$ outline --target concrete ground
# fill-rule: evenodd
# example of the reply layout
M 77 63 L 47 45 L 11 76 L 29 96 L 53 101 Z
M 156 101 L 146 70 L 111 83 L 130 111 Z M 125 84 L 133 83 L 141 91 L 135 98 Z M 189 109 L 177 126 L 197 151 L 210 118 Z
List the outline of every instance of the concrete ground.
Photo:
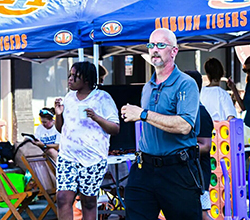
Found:
M 29 207 L 36 217 L 39 217 L 42 212 L 47 205 L 47 204 L 46 200 L 39 200 L 34 203 L 35 204 L 29 205 Z M 45 220 L 57 219 L 56 216 L 52 210 L 51 209 L 44 219 Z M 118 215 L 116 214 L 112 214 L 106 219 L 109 220 L 118 220 L 120 219 Z M 8 210 L 8 208 L 1 208 L 0 206 L 0 220 Z M 26 220 L 30 220 L 29 216 L 27 215 L 25 211 L 22 214 L 23 219 Z M 105 219 L 104 219 L 102 220 L 107 220 Z
M 39 200 L 34 203 L 35 204 L 29 205 L 29 207 L 36 217 L 40 217 L 39 216 L 45 208 L 47 205 L 47 204 L 46 200 Z M 44 219 L 44 220 L 53 219 L 57 219 L 55 214 L 51 209 L 49 212 Z M 8 210 L 8 208 L 0 208 L 0 217 L 1 219 Z M 24 220 L 29 220 L 30 218 L 25 211 L 20 215 L 22 216 Z

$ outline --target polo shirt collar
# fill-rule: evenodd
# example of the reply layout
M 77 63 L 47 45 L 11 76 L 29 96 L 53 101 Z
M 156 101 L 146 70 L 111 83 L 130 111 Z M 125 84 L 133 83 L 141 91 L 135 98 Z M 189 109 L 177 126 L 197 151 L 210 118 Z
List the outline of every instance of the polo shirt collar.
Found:
M 172 86 L 179 77 L 181 73 L 181 72 L 178 68 L 176 64 L 174 65 L 174 69 L 170 75 L 163 83 L 165 86 Z M 150 83 L 156 85 L 157 85 L 156 82 L 156 72 L 154 72 L 151 78 Z

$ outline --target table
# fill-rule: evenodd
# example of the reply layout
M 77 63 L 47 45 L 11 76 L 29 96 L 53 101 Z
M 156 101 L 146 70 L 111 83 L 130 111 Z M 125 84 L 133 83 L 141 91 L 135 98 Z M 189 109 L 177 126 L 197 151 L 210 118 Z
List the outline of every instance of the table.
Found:
M 109 155 L 108 158 L 108 164 L 118 164 L 124 162 L 128 160 L 133 161 L 135 160 L 135 156 L 134 152 L 133 154 L 129 153 L 131 154 L 125 154 L 116 156 L 114 155 Z
M 124 162 L 128 162 L 136 160 L 135 159 L 135 154 L 125 154 L 123 155 L 116 156 L 112 155 L 108 156 L 108 164 L 110 165 L 114 164 L 115 166 L 115 174 L 116 186 L 116 190 L 118 198 L 124 208 L 126 208 L 122 198 L 121 197 L 119 189 L 119 185 L 120 181 L 119 176 L 119 172 L 118 165 Z
M 131 161 L 134 161 L 135 159 L 135 154 L 133 153 L 134 154 L 129 154 L 117 155 L 119 156 L 112 155 L 108 156 L 108 161 L 107 159 L 108 165 L 113 165 L 115 166 L 114 175 L 115 183 L 111 183 L 116 185 L 116 192 L 118 199 L 120 203 L 124 209 L 126 208 L 123 200 L 124 200 L 120 194 L 120 182 L 127 178 L 128 175 L 120 179 L 119 170 L 119 165 L 121 165 L 123 163 L 127 162 L 128 170 L 130 169 Z M 123 210 L 116 210 L 112 211 L 108 210 L 99 210 L 99 214 L 110 214 L 112 213 L 120 215 L 125 215 L 125 211 Z M 106 188 L 104 187 L 111 184 L 107 184 L 102 187 Z

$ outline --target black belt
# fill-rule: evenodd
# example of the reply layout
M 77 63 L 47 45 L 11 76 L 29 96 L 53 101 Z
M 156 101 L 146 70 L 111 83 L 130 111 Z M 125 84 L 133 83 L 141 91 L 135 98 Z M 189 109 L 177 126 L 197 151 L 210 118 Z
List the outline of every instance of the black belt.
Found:
M 189 148 L 187 148 L 179 151 L 175 154 L 174 155 L 160 156 L 156 156 L 148 154 L 142 152 L 142 158 L 143 162 L 151 164 L 156 167 L 167 166 L 183 162 L 185 162 L 189 159 L 194 159 L 196 155 L 193 147 Z M 189 158 L 188 159 L 187 157 L 186 153 L 188 154 Z
M 179 151 L 175 154 L 174 155 L 160 156 L 156 156 L 148 154 L 141 152 L 137 156 L 137 163 L 140 162 L 141 167 L 144 162 L 147 163 L 151 164 L 156 167 L 168 166 L 171 165 L 181 163 L 186 163 L 191 174 L 197 186 L 201 191 L 201 194 L 205 193 L 204 192 L 204 180 L 202 171 L 199 160 L 199 146 L 197 145 L 198 146 L 186 148 Z M 198 171 L 200 180 L 200 184 L 198 181 L 190 167 L 189 160 L 194 160 L 196 164 Z M 142 158 L 142 161 L 138 160 L 138 156 L 140 159 L 140 154 Z

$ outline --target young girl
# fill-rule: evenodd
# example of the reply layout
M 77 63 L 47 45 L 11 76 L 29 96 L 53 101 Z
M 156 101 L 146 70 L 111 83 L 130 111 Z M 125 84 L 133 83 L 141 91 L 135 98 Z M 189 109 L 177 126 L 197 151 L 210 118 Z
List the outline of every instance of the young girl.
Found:
M 56 127 L 61 133 L 60 151 L 58 156 L 57 165 L 57 194 L 58 216 L 60 220 L 69 220 L 73 219 L 73 211 L 72 206 L 76 193 L 80 192 L 82 211 L 84 220 L 96 220 L 97 206 L 97 196 L 105 173 L 107 168 L 107 161 L 110 135 L 116 135 L 119 131 L 119 124 L 118 111 L 114 102 L 110 95 L 106 92 L 101 90 L 95 89 L 97 80 L 96 69 L 94 65 L 88 62 L 77 62 L 71 67 L 68 82 L 69 89 L 71 90 L 66 96 L 62 104 L 60 99 L 55 99 L 56 121 Z
M 53 108 L 42 108 L 39 113 L 40 119 L 42 124 L 37 127 L 35 134 L 35 137 L 39 140 L 33 142 L 34 144 L 43 149 L 45 153 L 49 156 L 56 162 L 57 157 L 58 153 L 60 138 L 60 134 L 56 129 L 54 124 L 54 120 L 53 118 L 55 113 L 55 109 Z

